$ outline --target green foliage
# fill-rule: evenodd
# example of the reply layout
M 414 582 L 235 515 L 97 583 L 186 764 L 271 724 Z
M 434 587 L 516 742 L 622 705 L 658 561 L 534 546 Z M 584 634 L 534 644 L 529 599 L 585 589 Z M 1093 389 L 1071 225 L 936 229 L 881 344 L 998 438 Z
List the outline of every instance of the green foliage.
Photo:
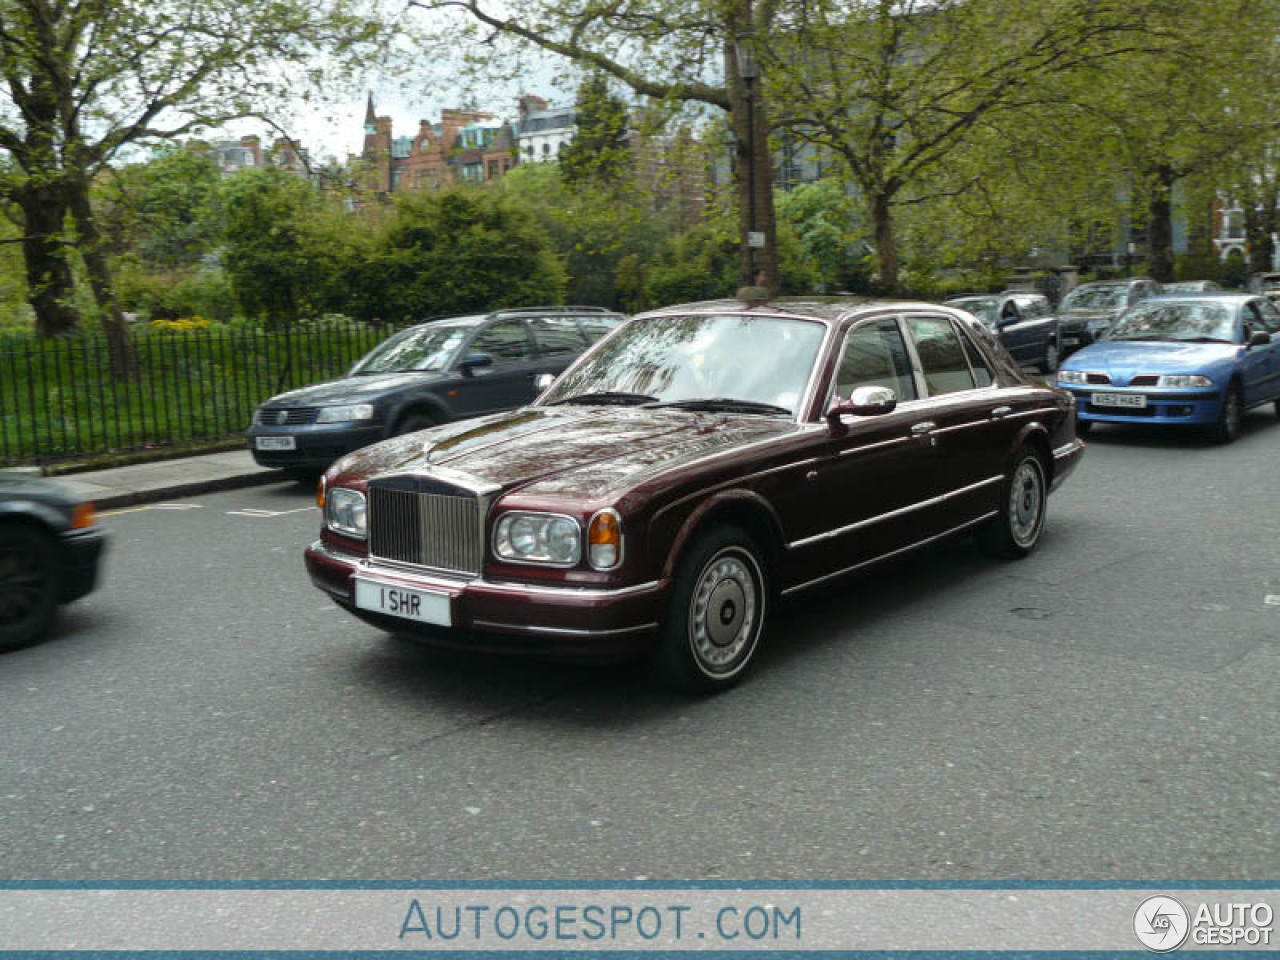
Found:
M 238 303 L 246 315 L 276 323 L 296 322 L 303 315 L 321 312 L 343 263 L 342 249 L 336 249 L 335 238 L 322 216 L 321 199 L 306 181 L 283 171 L 269 168 L 243 171 L 227 182 L 224 188 L 226 250 L 223 261 Z
M 612 94 L 603 75 L 596 73 L 579 86 L 575 116 L 577 130 L 573 138 L 559 154 L 557 166 L 561 177 L 569 185 L 585 182 L 615 183 L 625 175 L 629 167 L 630 153 L 627 145 L 628 123 L 628 110 L 625 102 Z
M 375 239 L 367 261 L 347 264 L 346 274 L 351 292 L 349 313 L 363 319 L 410 320 L 434 315 L 479 312 L 507 306 L 562 302 L 566 277 L 544 234 L 530 214 L 502 194 L 460 188 L 437 194 L 410 194 L 397 198 L 394 216 Z
M 148 270 L 165 270 L 193 266 L 219 244 L 222 230 L 220 197 L 221 175 L 212 158 L 198 150 L 171 146 L 160 149 L 146 164 L 130 164 L 101 178 L 96 194 L 98 223 L 113 249 L 133 252 Z
M 592 180 L 581 180 L 571 185 L 564 183 L 555 164 L 534 163 L 518 166 L 501 181 L 499 190 L 532 215 L 545 231 L 567 275 L 566 302 L 627 309 L 635 303 L 641 284 L 636 281 L 636 264 L 651 261 L 672 229 L 670 213 L 654 211 L 653 199 L 638 188 L 628 176 L 607 184 Z

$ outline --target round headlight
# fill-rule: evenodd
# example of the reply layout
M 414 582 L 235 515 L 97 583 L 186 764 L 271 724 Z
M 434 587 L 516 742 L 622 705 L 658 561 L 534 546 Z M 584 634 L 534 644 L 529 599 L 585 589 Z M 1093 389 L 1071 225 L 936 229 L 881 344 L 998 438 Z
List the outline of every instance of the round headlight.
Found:
M 566 518 L 553 518 L 547 523 L 546 534 L 547 554 L 553 562 L 564 563 L 575 561 L 580 551 L 579 528 L 577 523 Z
M 512 549 L 515 554 L 522 557 L 528 557 L 537 553 L 538 543 L 539 524 L 531 517 L 526 514 L 512 520 L 509 529 L 509 541 Z

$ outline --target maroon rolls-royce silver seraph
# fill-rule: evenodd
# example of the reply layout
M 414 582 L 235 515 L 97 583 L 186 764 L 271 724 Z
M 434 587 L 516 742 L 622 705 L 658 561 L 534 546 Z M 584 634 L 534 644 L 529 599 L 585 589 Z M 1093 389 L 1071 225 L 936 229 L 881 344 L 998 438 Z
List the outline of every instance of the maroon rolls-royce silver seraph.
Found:
M 686 689 L 712 690 L 736 682 L 754 659 L 776 600 L 965 530 L 997 554 L 1014 558 L 1031 552 L 1041 535 L 1048 495 L 1073 470 L 1083 453 L 1070 394 L 1030 382 L 988 331 L 965 312 L 917 302 L 724 302 L 673 307 L 638 316 L 598 342 L 525 409 L 412 433 L 356 452 L 332 465 L 322 480 L 323 534 L 305 553 L 311 580 L 347 611 L 393 633 L 417 634 L 438 644 L 591 657 L 644 653 L 667 680 Z

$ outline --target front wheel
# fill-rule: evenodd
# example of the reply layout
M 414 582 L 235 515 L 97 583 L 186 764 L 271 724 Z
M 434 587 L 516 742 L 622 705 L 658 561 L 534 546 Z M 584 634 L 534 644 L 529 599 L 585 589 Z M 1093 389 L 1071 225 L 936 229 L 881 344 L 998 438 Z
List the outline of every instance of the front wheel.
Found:
M 731 525 L 712 529 L 698 538 L 688 549 L 677 570 L 670 606 L 654 664 L 660 677 L 670 685 L 685 692 L 711 692 L 727 688 L 738 682 L 751 664 L 762 636 L 768 607 L 769 585 L 760 547 L 746 531 Z
M 1221 411 L 1218 420 L 1210 430 L 1211 437 L 1218 443 L 1226 444 L 1235 440 L 1240 433 L 1243 415 L 1243 406 L 1239 386 L 1233 383 L 1229 386 L 1223 399 Z
M 1045 468 L 1041 456 L 1034 448 L 1024 447 L 1019 450 L 1010 473 L 1003 484 L 999 512 L 984 528 L 980 537 L 983 548 L 998 557 L 1017 558 L 1030 554 L 1038 542 L 1043 528 L 1047 503 L 1048 487 Z
M 23 524 L 0 524 L 0 651 L 16 649 L 43 639 L 51 629 L 60 590 L 60 577 L 57 559 L 57 545 L 52 536 L 41 529 Z
M 1050 342 L 1046 347 L 1045 355 L 1040 365 L 1041 372 L 1048 374 L 1056 371 L 1059 364 L 1059 349 L 1056 342 Z

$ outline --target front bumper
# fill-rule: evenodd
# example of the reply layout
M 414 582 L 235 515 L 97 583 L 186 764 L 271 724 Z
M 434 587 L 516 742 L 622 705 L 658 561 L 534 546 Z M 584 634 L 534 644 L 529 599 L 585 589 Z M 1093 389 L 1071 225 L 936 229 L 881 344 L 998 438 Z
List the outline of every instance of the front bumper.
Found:
M 1221 415 L 1223 394 L 1215 387 L 1192 390 L 1161 390 L 1157 388 L 1082 387 L 1058 384 L 1076 397 L 1078 419 L 1084 421 L 1116 423 L 1189 425 L 1203 425 L 1216 423 Z M 1098 393 L 1143 396 L 1147 405 L 1142 408 L 1115 407 L 1093 404 L 1092 397 Z
M 386 438 L 384 424 L 361 421 L 357 424 L 313 424 L 290 426 L 254 424 L 245 432 L 254 461 L 265 467 L 280 469 L 324 469 L 341 456 Z M 296 448 L 291 450 L 258 449 L 259 438 L 292 438 Z
M 317 540 L 305 552 L 306 567 L 313 583 L 351 613 L 389 632 L 413 634 L 433 644 L 458 648 L 543 654 L 565 658 L 607 661 L 635 655 L 654 639 L 666 609 L 670 586 L 668 580 L 610 589 L 539 585 L 470 579 L 377 563 Z M 436 626 L 356 607 L 354 577 L 365 579 L 447 596 L 451 626 Z
M 101 530 L 90 528 L 63 534 L 61 538 L 64 560 L 62 575 L 62 589 L 59 602 L 65 604 L 87 595 L 97 586 L 102 555 L 105 549 L 106 537 Z

